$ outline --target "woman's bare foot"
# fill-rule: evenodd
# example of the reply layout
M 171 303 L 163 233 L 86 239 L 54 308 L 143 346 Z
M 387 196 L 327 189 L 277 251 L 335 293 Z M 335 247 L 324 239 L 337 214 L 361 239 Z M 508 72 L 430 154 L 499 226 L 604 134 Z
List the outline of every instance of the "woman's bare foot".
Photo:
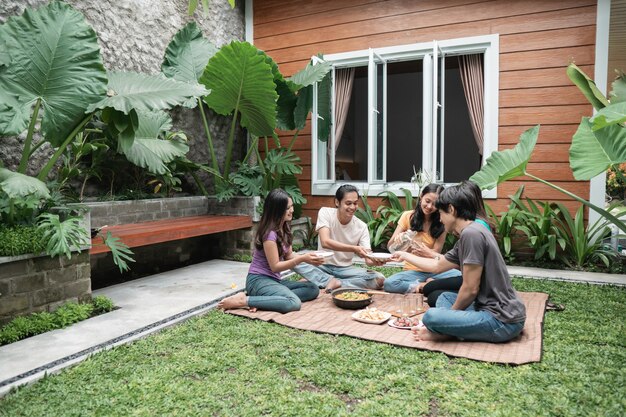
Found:
M 330 279 L 326 287 L 327 292 L 328 291 L 332 291 L 342 286 L 342 282 L 334 277 Z
M 247 307 L 247 297 L 244 292 L 240 292 L 232 296 L 226 298 L 218 302 L 217 308 L 222 310 L 226 310 L 239 308 L 243 308 Z
M 415 341 L 440 341 L 451 340 L 452 338 L 451 336 L 443 335 L 434 333 L 430 331 L 424 326 L 420 326 L 413 329 L 412 330 L 414 337 Z
M 378 278 L 376 279 L 377 289 L 379 290 L 383 289 L 384 285 L 385 278 Z

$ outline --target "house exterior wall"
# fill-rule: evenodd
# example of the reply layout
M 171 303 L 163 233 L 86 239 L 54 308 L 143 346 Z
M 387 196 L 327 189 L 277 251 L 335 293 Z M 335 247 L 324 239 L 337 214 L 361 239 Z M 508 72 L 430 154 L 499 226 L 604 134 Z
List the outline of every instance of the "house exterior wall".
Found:
M 369 0 L 318 1 L 292 0 L 253 0 L 254 44 L 272 57 L 286 76 L 291 75 L 305 66 L 312 55 L 346 52 L 365 49 L 499 33 L 499 79 L 498 150 L 515 147 L 523 131 L 537 124 L 541 125 L 539 138 L 527 170 L 539 177 L 552 182 L 584 198 L 589 197 L 589 181 L 574 181 L 568 162 L 570 143 L 582 116 L 592 115 L 592 108 L 568 78 L 565 69 L 571 61 L 592 77 L 594 72 L 597 1 L 583 0 L 526 1 L 504 0 L 495 1 L 433 0 L 418 1 L 402 0 L 377 1 Z M 525 185 L 525 195 L 534 199 L 562 202 L 571 209 L 577 208 L 579 204 L 560 193 L 525 176 L 498 186 L 498 199 L 487 201 L 496 212 L 503 211 L 509 203 L 508 196 L 516 192 L 519 186 Z M 301 188 L 308 200 L 302 214 L 314 217 L 321 206 L 332 205 L 332 197 L 311 195 L 311 143 L 310 124 L 300 133 L 294 149 L 302 160 L 303 172 L 299 177 Z M 293 136 L 286 132 L 280 136 L 285 142 Z

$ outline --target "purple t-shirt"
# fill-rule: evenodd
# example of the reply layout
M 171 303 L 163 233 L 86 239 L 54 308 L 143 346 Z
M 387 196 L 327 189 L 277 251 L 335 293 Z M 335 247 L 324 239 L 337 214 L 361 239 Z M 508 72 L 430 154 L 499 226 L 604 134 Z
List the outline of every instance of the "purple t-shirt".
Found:
M 259 250 L 260 249 L 255 248 L 252 261 L 248 273 L 251 274 L 256 274 L 268 276 L 276 279 L 281 281 L 281 276 L 280 272 L 273 272 L 270 267 L 264 251 L 263 249 Z M 276 241 L 278 237 L 276 231 L 270 231 L 264 241 Z M 288 247 L 283 246 L 283 253 L 287 253 Z M 279 260 L 285 260 L 282 255 Z

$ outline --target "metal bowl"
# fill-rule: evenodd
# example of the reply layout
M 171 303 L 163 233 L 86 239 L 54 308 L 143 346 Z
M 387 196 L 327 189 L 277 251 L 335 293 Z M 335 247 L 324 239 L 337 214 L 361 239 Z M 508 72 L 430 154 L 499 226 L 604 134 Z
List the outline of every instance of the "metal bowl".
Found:
M 367 293 L 367 290 L 350 288 L 342 288 L 334 290 L 331 294 L 333 302 L 337 307 L 345 309 L 351 309 L 355 310 L 364 308 L 371 304 L 373 300 L 371 295 Z M 347 300 L 341 299 L 336 297 L 337 295 L 346 292 L 355 292 L 367 294 L 368 298 L 367 299 L 359 300 Z

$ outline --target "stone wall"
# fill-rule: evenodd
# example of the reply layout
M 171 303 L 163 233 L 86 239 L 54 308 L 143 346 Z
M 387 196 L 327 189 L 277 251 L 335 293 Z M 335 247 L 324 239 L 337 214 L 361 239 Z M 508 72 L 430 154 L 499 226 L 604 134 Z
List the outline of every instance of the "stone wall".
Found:
M 68 301 L 82 302 L 91 298 L 91 285 L 89 255 L 88 251 L 84 251 L 78 254 L 74 254 L 72 258 L 43 256 L 35 257 L 30 256 L 8 257 L 0 258 L 0 325 L 5 324 L 15 316 L 44 311 L 52 311 Z
M 208 40 L 220 47 L 234 40 L 243 40 L 245 36 L 244 1 L 237 1 L 236 9 L 231 9 L 226 0 L 210 0 L 208 14 L 204 15 L 200 6 L 192 18 L 187 15 L 188 0 L 67 0 L 66 2 L 82 13 L 97 34 L 105 67 L 109 70 L 135 71 L 152 74 L 159 73 L 166 47 L 175 33 L 187 23 L 195 20 Z M 188 158 L 194 162 L 205 163 L 209 161 L 206 139 L 198 109 L 177 109 L 171 112 L 174 120 L 174 130 L 182 130 L 188 135 L 190 148 Z M 231 120 L 208 111 L 210 129 L 218 159 L 222 161 L 226 151 L 226 141 Z M 19 162 L 25 134 L 18 137 L 4 138 L 0 143 L 0 160 L 8 169 L 15 170 Z M 21 15 L 26 7 L 37 7 L 49 2 L 45 0 L 1 0 L 0 5 L 0 24 L 5 22 L 10 16 Z M 37 173 L 53 153 L 45 144 L 31 158 L 28 172 L 32 175 Z M 240 130 L 234 148 L 233 161 L 241 159 L 245 146 L 245 137 Z M 202 172 L 199 177 L 209 184 L 208 176 Z

